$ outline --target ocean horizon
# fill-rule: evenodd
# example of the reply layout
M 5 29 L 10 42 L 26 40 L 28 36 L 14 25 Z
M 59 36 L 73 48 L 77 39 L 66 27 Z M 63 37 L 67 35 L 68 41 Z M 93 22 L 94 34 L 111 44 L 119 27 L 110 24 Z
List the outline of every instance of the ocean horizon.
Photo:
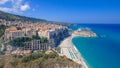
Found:
M 119 37 L 120 33 L 120 24 L 78 24 L 74 26 L 69 26 L 69 28 L 72 28 L 70 29 L 75 30 L 79 28 L 88 28 L 95 32 L 98 36 L 99 37 L 92 38 L 78 37 L 74 37 L 72 40 L 73 43 L 80 53 L 84 59 L 86 63 L 89 68 L 120 68 L 119 62 L 120 60 L 120 35 Z

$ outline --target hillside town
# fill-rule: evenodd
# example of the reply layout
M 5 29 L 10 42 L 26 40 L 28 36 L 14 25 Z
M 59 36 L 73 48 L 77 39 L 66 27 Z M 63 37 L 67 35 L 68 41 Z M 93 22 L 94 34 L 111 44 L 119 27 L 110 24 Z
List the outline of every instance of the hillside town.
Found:
M 28 52 L 35 51 L 40 50 L 38 51 L 48 50 L 57 47 L 64 38 L 69 36 L 69 32 L 67 27 L 62 25 L 47 23 L 22 23 L 20 22 L 15 24 L 15 22 L 11 22 L 14 24 L 9 24 L 8 20 L 6 23 L 5 20 L 2 20 L 0 21 L 5 23 L 3 24 L 9 27 L 5 29 L 4 36 L 4 41 L 6 42 L 2 43 L 1 51 L 5 51 L 6 56 L 7 55 L 12 54 L 28 54 Z M 24 38 L 22 37 L 31 38 L 35 37 L 42 38 L 43 38 L 47 40 L 47 42 L 42 42 L 44 43 L 40 42 L 43 40 L 39 39 L 35 39 L 25 42 L 25 44 L 21 49 L 21 44 L 19 45 L 10 44 L 10 41 L 14 40 L 17 41 L 14 39 L 20 38 Z

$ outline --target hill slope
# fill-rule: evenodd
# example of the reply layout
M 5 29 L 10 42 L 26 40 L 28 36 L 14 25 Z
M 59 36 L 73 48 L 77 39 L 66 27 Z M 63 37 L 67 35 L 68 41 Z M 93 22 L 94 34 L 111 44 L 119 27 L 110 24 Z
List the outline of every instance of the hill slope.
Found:
M 23 16 L 17 15 L 12 14 L 1 11 L 0 12 L 0 19 L 4 19 L 10 21 L 16 21 L 14 20 L 20 21 L 24 21 L 37 22 L 47 22 L 47 20 L 42 19 L 38 19 L 30 17 Z

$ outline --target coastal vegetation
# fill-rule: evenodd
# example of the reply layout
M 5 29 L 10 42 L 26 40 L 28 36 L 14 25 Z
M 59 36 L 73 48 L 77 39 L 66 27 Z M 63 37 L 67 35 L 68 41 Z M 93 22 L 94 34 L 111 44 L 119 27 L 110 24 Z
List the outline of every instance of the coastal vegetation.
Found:
M 22 58 L 22 62 L 24 63 L 34 60 L 41 58 L 45 59 L 54 58 L 59 56 L 56 52 L 52 52 L 48 54 L 45 53 L 45 51 L 41 51 L 43 52 L 33 53 L 31 54 Z
M 57 52 L 60 53 L 61 49 L 58 45 L 58 47 L 56 49 Z
M 65 56 L 60 56 L 54 51 L 50 52 L 49 54 L 45 52 L 48 52 L 46 51 L 41 51 L 43 52 L 39 52 L 33 53 L 27 56 L 15 57 L 11 56 L 13 55 L 9 56 L 5 56 L 4 59 L 0 60 L 0 68 L 52 68 L 56 67 L 57 68 L 66 67 L 70 67 L 74 68 L 76 66 L 80 66 L 78 64 L 69 59 Z

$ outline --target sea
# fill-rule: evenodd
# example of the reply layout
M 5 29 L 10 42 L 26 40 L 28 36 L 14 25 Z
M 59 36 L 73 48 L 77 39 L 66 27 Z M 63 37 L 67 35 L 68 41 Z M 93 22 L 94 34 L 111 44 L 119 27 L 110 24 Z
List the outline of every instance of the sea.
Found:
M 120 68 L 120 24 L 75 24 L 77 25 L 72 25 L 67 27 L 73 30 L 77 30 L 79 28 L 86 28 L 90 29 L 96 33 L 97 35 L 97 37 L 92 38 L 78 37 L 74 37 L 72 40 L 73 43 L 76 47 L 84 59 L 86 64 L 87 64 L 88 68 Z

